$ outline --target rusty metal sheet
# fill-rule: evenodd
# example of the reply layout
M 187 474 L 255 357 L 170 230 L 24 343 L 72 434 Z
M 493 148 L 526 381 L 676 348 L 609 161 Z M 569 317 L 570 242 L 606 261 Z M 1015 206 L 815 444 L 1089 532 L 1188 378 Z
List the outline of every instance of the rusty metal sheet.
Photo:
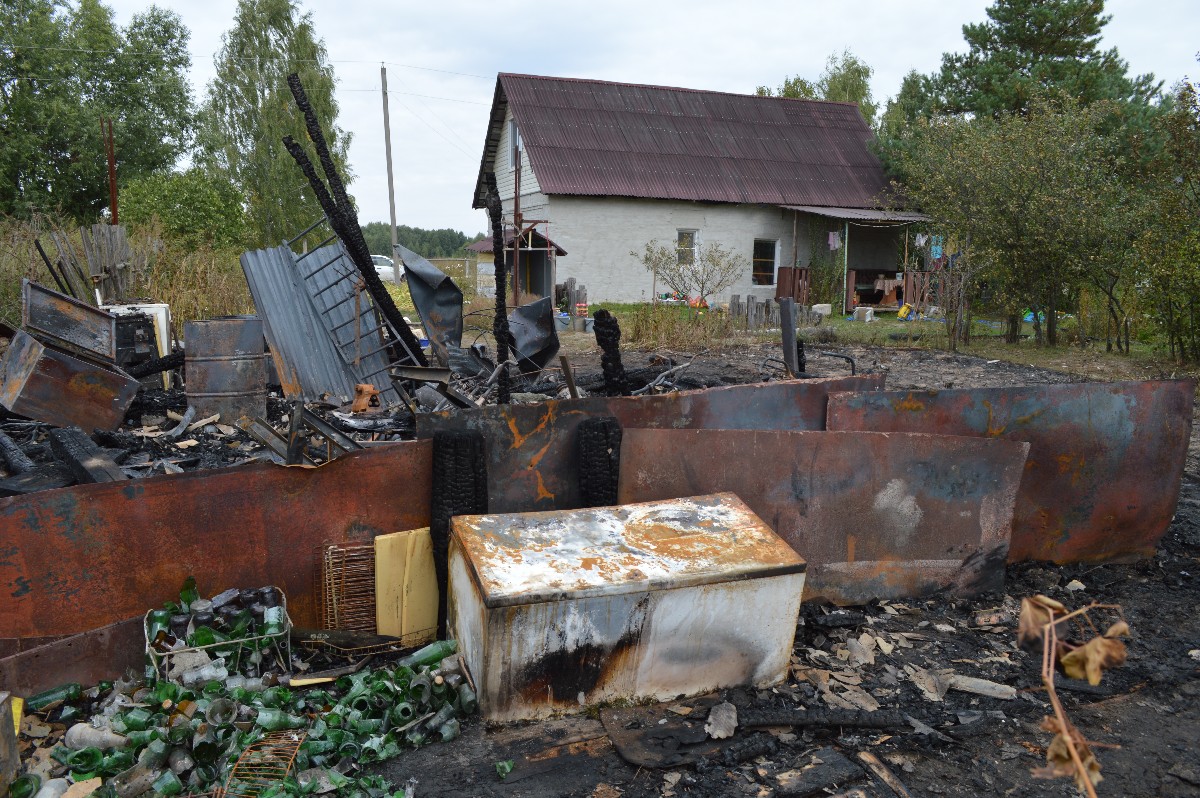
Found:
M 3 372 L 0 376 L 0 404 L 17 414 L 63 427 L 78 426 L 88 432 L 98 429 L 112 430 L 119 426 L 139 387 L 139 382 L 117 368 L 107 368 L 85 361 L 44 344 L 23 331 L 17 331 L 13 336 L 3 362 Z
M 1156 381 L 1018 386 L 1005 388 L 905 391 L 830 395 L 829 429 L 919 432 L 977 436 L 1030 442 L 1030 451 L 1017 500 L 1008 561 L 1042 560 L 1060 563 L 1150 557 L 1172 519 L 1178 497 L 1190 434 L 1196 383 L 1193 379 Z
M 85 357 L 99 358 L 113 366 L 117 355 L 116 315 L 25 279 L 22 286 L 23 303 L 22 310 L 22 327 L 65 348 L 82 353 Z
M 73 487 L 0 500 L 0 634 L 9 638 L 75 634 L 142 613 L 170 598 L 187 575 L 194 575 L 206 596 L 228 588 L 276 584 L 286 591 L 293 620 L 302 626 L 317 626 L 319 548 L 323 542 L 366 542 L 381 534 L 430 525 L 431 444 L 421 441 L 379 445 L 343 456 L 317 469 L 264 464 Z
M 1025 443 L 935 435 L 828 432 L 630 429 L 623 434 L 619 501 L 637 502 L 718 491 L 733 491 L 809 564 L 805 600 L 822 597 L 840 604 L 862 604 L 874 599 L 915 597 L 946 589 L 964 596 L 1001 588 L 1015 498 L 1028 447 Z
M 533 405 L 496 406 L 417 416 L 417 437 L 430 438 L 438 430 L 471 430 L 481 432 L 486 440 L 488 472 L 489 509 L 493 512 L 517 512 L 572 509 L 580 507 L 576 449 L 576 429 L 582 420 L 605 416 L 615 416 L 624 428 L 669 428 L 819 430 L 824 428 L 827 396 L 832 391 L 881 390 L 884 376 L 874 375 L 739 385 L 643 397 L 592 398 L 550 401 Z
M 145 657 L 145 640 L 144 617 L 141 615 L 83 633 L 60 638 L 0 659 L 0 684 L 20 695 L 29 696 L 64 683 L 77 682 L 91 686 L 102 680 L 115 680 L 130 670 L 140 673 Z

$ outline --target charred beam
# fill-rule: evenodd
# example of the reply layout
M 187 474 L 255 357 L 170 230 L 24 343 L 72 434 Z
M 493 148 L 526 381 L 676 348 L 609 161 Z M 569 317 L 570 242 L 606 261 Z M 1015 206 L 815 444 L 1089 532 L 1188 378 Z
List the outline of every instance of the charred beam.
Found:
M 107 482 L 125 480 L 126 476 L 121 468 L 107 453 L 103 451 L 79 428 L 53 429 L 49 435 L 51 449 L 54 455 L 78 481 L 85 483 Z
M 35 464 L 24 452 L 16 442 L 4 432 L 0 432 L 0 455 L 2 455 L 10 474 L 22 474 L 31 471 L 35 468 Z
M 514 342 L 507 316 L 507 272 L 502 210 L 494 172 L 487 172 L 484 176 L 487 189 L 486 200 L 487 209 L 492 230 L 496 288 L 495 313 L 493 324 L 493 331 L 497 347 L 497 364 L 502 366 L 498 376 L 498 403 L 502 405 L 509 404 L 511 391 L 510 377 L 504 365 L 508 362 L 510 349 Z
M 404 353 L 401 359 L 419 365 L 429 365 L 418 342 L 375 270 L 355 212 L 333 161 L 325 138 L 298 76 L 294 73 L 288 76 L 288 83 L 298 107 L 305 116 L 307 130 L 329 181 L 329 189 L 326 190 L 307 155 L 291 137 L 285 137 L 284 145 L 301 168 L 313 189 L 335 232 L 343 242 L 351 259 L 357 267 L 376 306 L 399 337 Z

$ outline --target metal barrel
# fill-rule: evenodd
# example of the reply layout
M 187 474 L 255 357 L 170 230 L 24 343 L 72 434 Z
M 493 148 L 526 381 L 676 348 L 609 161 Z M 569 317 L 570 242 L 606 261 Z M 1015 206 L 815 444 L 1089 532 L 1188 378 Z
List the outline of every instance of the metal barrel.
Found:
M 266 417 L 266 377 L 263 323 L 257 316 L 230 316 L 187 322 L 184 329 L 186 376 L 186 391 L 190 405 L 195 408 L 198 420 L 220 412 L 222 423 L 232 424 L 242 417 Z

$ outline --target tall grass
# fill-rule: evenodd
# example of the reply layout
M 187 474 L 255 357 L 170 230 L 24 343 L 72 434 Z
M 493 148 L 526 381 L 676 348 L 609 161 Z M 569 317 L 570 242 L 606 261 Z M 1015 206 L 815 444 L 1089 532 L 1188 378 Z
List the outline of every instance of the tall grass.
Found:
M 677 305 L 651 304 L 639 304 L 628 310 L 614 310 L 621 324 L 625 340 L 629 344 L 649 348 L 661 348 L 690 350 L 705 349 L 716 351 L 737 343 L 732 339 L 739 334 L 732 319 L 725 313 L 714 310 L 699 310 Z
M 183 323 L 191 320 L 254 312 L 254 306 L 239 261 L 240 249 L 215 249 L 206 245 L 191 250 L 168 238 L 158 225 L 129 229 L 129 240 L 136 265 L 131 276 L 129 301 L 163 302 L 170 305 L 175 335 L 180 337 Z M 38 239 L 52 261 L 57 261 L 57 251 L 50 239 L 51 231 L 67 236 L 80 264 L 85 262 L 78 226 L 47 216 L 39 215 L 30 220 L 0 218 L 0 318 L 17 327 L 21 318 L 21 279 L 27 278 L 50 288 L 58 288 L 37 252 L 34 243 Z

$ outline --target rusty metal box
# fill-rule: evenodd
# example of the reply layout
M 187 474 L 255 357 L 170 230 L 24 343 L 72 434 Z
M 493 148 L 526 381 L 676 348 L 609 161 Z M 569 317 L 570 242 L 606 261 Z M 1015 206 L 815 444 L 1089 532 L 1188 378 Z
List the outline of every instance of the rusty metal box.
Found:
M 113 430 L 122 423 L 126 410 L 136 395 L 140 383 L 117 368 L 110 368 L 87 362 L 41 342 L 19 329 L 14 335 L 0 365 L 0 404 L 14 413 L 62 427 L 77 426 L 89 434 L 96 429 Z
M 806 570 L 805 562 L 734 494 L 723 494 L 583 510 L 454 517 L 449 557 L 449 623 L 476 681 L 483 717 L 496 721 L 538 718 L 617 698 L 665 700 L 738 685 L 768 686 L 783 679 L 789 662 Z

